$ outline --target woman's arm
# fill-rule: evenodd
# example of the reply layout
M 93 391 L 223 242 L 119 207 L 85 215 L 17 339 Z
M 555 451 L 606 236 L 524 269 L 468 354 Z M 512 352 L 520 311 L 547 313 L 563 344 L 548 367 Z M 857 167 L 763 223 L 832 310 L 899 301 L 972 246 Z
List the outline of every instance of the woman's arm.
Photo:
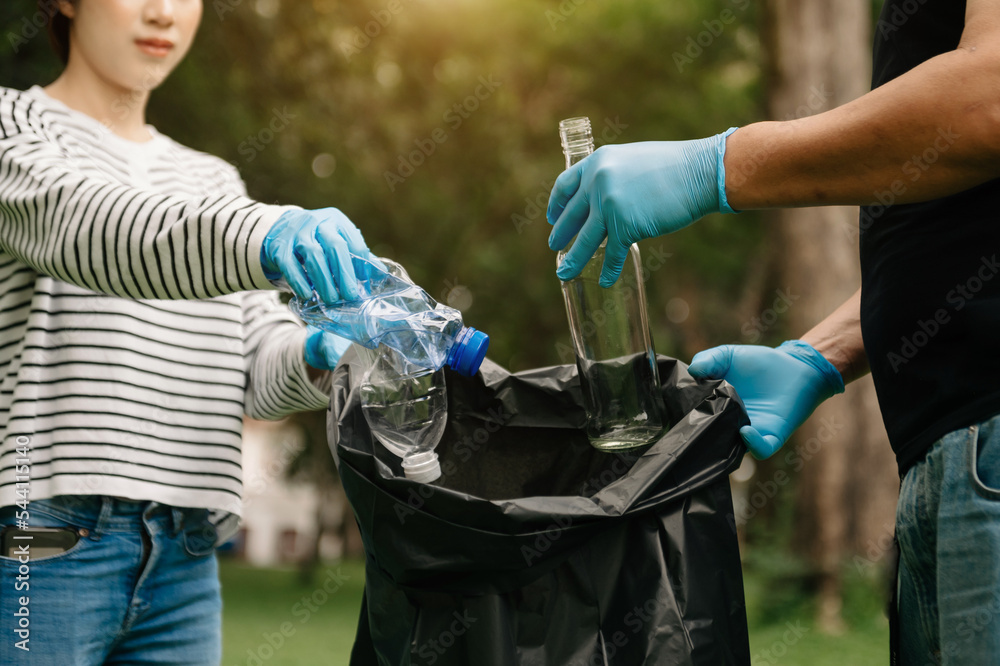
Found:
M 275 420 L 295 412 L 325 409 L 329 403 L 329 386 L 325 391 L 312 381 L 310 370 L 304 359 L 304 352 L 307 330 L 279 300 L 275 292 L 256 291 L 243 295 L 243 350 L 246 372 L 245 411 L 249 417 L 265 420 Z M 329 373 L 325 372 L 319 378 L 329 385 Z
M 261 244 L 270 227 L 289 207 L 264 205 L 242 196 L 221 194 L 194 200 L 149 192 L 79 173 L 61 149 L 32 97 L 18 91 L 0 88 L 0 254 L 7 253 L 37 271 L 90 290 L 133 298 L 170 299 L 205 298 L 237 291 L 272 288 L 260 265 Z

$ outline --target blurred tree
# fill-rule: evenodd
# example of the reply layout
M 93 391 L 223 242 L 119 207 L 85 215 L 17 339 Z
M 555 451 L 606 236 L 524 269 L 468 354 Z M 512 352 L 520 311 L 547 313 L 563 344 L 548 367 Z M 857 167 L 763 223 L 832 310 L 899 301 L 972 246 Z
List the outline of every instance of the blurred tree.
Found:
M 48 17 L 47 13 L 39 10 L 37 3 L 33 0 L 9 0 L 0 4 L 0 85 L 21 89 L 37 84 L 44 85 L 53 80 L 61 70 L 61 65 L 49 45 L 46 28 Z
M 201 35 L 189 59 L 154 98 L 151 115 L 162 130 L 238 164 L 255 198 L 311 206 L 337 205 L 359 224 L 374 250 L 400 260 L 433 297 L 462 309 L 469 323 L 492 334 L 490 357 L 513 370 L 572 360 L 556 350 L 570 340 L 543 217 L 549 187 L 563 166 L 555 127 L 561 117 L 591 115 L 602 143 L 701 136 L 756 118 L 757 45 L 750 3 L 715 37 L 703 24 L 735 4 L 729 0 L 571 4 L 537 0 L 406 2 L 390 5 L 383 0 L 289 2 L 224 0 L 207 4 Z M 658 351 L 688 359 L 702 342 L 739 328 L 735 304 L 740 301 L 749 254 L 761 245 L 752 215 L 737 223 L 719 217 L 682 236 L 645 244 L 654 337 Z M 691 40 L 697 48 L 690 62 L 676 60 Z M 711 39 L 706 47 L 696 45 L 702 31 Z
M 820 601 L 818 623 L 821 629 L 834 634 L 841 630 L 841 569 L 844 559 L 892 528 L 896 490 L 895 463 L 885 435 L 870 377 L 849 386 L 845 394 L 825 402 L 794 436 L 799 449 L 786 452 L 804 462 L 798 480 L 798 501 L 794 531 L 796 547 L 815 565 Z M 769 0 L 764 4 L 763 39 L 767 61 L 769 115 L 774 119 L 791 119 L 833 108 L 864 94 L 869 89 L 871 17 L 869 0 Z M 779 272 L 801 300 L 788 312 L 791 329 L 801 334 L 834 310 L 858 288 L 860 281 L 856 239 L 858 211 L 855 207 L 821 207 L 774 212 L 779 249 Z
M 353 512 L 339 481 L 339 476 L 327 444 L 326 411 L 314 411 L 295 414 L 289 418 L 290 427 L 299 427 L 303 434 L 303 447 L 285 471 L 287 477 L 292 480 L 312 485 L 320 497 L 314 515 L 315 529 L 314 536 L 307 555 L 299 564 L 300 577 L 304 584 L 310 583 L 322 564 L 321 544 L 326 534 L 335 532 L 341 543 L 343 557 L 357 557 L 363 554 L 359 532 Z

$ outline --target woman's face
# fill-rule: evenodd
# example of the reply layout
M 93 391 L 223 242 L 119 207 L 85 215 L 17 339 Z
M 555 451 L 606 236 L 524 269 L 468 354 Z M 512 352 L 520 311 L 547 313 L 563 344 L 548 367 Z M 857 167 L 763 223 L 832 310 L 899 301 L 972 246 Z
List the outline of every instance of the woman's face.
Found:
M 72 19 L 70 34 L 70 59 L 80 58 L 100 77 L 120 87 L 131 90 L 151 90 L 159 85 L 187 53 L 198 27 L 202 13 L 202 0 L 77 0 L 71 3 L 64 0 L 60 3 L 64 13 Z

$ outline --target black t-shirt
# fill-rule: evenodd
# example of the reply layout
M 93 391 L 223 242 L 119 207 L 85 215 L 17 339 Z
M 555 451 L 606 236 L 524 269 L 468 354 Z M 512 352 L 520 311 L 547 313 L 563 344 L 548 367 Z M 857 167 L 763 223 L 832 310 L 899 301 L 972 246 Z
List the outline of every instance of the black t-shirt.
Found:
M 919 204 L 891 205 L 893 197 L 911 187 L 954 144 L 965 140 L 950 127 L 942 127 L 931 143 L 901 166 L 898 181 L 875 198 L 887 204 L 861 208 L 860 254 L 862 273 L 861 326 L 886 428 L 902 474 L 942 435 L 1000 413 L 1000 213 L 1000 179 L 957 194 Z M 882 85 L 932 57 L 956 49 L 964 26 L 965 3 L 952 0 L 886 0 L 875 30 L 873 88 Z

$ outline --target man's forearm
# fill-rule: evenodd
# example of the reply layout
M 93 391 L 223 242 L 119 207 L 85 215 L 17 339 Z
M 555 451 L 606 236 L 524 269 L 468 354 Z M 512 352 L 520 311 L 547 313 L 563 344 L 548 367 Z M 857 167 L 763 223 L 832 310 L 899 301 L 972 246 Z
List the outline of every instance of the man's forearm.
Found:
M 843 377 L 845 384 L 861 377 L 869 372 L 869 366 L 862 339 L 860 321 L 860 289 L 855 294 L 821 322 L 800 338 L 811 345 L 836 367 Z
M 780 207 L 843 204 L 870 205 L 890 192 L 895 203 L 923 201 L 962 191 L 1000 175 L 1000 41 L 997 30 L 968 24 L 958 50 L 939 55 L 856 100 L 825 113 L 786 122 L 762 122 L 743 127 L 728 138 L 725 158 L 727 199 L 735 210 Z

